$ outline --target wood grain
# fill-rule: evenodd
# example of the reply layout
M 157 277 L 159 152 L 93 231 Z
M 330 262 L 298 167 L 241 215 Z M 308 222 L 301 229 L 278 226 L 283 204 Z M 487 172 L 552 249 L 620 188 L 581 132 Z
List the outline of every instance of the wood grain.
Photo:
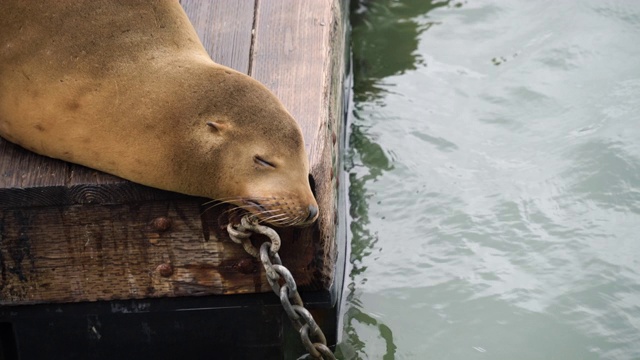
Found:
M 0 211 L 0 305 L 11 305 L 58 302 L 67 302 L 224 294 L 238 294 L 271 291 L 265 277 L 262 265 L 229 239 L 223 229 L 228 220 L 225 209 L 217 208 L 208 211 L 200 206 L 201 202 L 183 198 L 179 200 L 111 205 L 76 205 L 57 207 L 6 209 Z M 313 281 L 313 275 L 309 270 L 309 264 L 313 262 L 315 254 L 307 241 L 299 241 L 301 229 L 279 229 L 280 236 L 287 241 L 280 252 L 284 263 L 290 270 L 302 288 L 309 288 Z M 167 226 L 161 229 L 156 226 L 158 219 L 162 219 Z M 265 240 L 256 237 L 257 244 Z
M 198 202 L 187 200 L 168 201 L 106 206 L 100 205 L 77 205 L 61 207 L 31 208 L 0 210 L 0 267 L 2 278 L 0 285 L 0 305 L 12 305 L 51 302 L 69 302 L 176 296 L 249 293 L 271 291 L 264 275 L 264 268 L 241 248 L 220 234 L 216 219 L 222 212 L 207 212 L 205 222 L 200 219 L 202 211 Z M 314 255 L 306 242 L 287 243 L 282 254 L 287 256 L 286 264 L 302 286 L 311 282 L 307 267 Z M 153 225 L 161 217 L 170 224 L 166 231 Z
M 181 3 L 205 48 L 215 62 L 247 74 L 249 69 L 249 57 L 251 45 L 251 32 L 253 24 L 255 0 L 218 1 L 214 0 L 182 0 Z
M 325 1 L 310 1 L 282 0 L 280 1 L 260 1 L 256 15 L 255 39 L 252 54 L 252 66 L 249 74 L 264 84 L 274 92 L 301 125 L 309 151 L 315 148 L 315 142 L 325 140 L 316 138 L 320 126 L 327 121 L 326 112 L 326 97 L 324 93 L 327 88 L 327 80 L 326 72 L 329 38 L 329 30 L 331 23 L 331 9 Z
M 345 64 L 344 57 L 346 26 L 344 19 L 345 7 L 338 1 L 308 1 L 283 0 L 279 1 L 259 1 L 256 13 L 254 42 L 252 52 L 250 75 L 262 82 L 274 92 L 301 125 L 310 159 L 311 174 L 316 186 L 315 192 L 320 208 L 320 214 L 317 224 L 318 238 L 312 243 L 318 246 L 319 260 L 318 269 L 326 287 L 333 279 L 333 269 L 335 262 L 335 243 L 337 194 L 335 176 L 338 171 L 338 153 L 336 138 L 340 133 L 344 117 L 342 112 L 343 94 L 342 84 L 345 76 Z

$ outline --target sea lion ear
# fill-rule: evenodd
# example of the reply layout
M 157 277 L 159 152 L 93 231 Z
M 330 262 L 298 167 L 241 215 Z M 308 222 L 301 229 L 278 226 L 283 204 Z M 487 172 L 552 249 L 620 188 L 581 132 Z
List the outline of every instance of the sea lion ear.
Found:
M 221 123 L 209 121 L 205 124 L 214 132 L 219 132 L 224 131 L 227 127 L 227 125 Z

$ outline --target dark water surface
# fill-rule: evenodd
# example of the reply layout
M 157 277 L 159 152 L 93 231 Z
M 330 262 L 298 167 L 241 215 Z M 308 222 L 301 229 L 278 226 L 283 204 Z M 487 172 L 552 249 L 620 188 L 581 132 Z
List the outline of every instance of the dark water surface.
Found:
M 347 165 L 350 181 L 352 255 L 345 293 L 344 334 L 338 352 L 343 359 L 640 359 L 640 0 L 502 1 L 352 0 L 355 100 Z

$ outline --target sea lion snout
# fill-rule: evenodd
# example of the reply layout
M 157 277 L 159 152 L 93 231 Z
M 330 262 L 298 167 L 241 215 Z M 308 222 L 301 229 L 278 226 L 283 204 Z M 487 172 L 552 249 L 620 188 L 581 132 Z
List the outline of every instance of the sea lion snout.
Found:
M 317 206 L 313 205 L 309 205 L 308 208 L 308 216 L 305 222 L 310 222 L 308 223 L 314 222 L 317 218 L 318 214 L 318 210 Z
M 312 204 L 302 204 L 299 199 L 291 194 L 286 194 L 281 196 L 258 197 L 246 198 L 241 203 L 236 205 L 252 214 L 262 222 L 281 227 L 293 226 L 300 227 L 308 226 L 316 221 L 319 212 L 317 204 L 313 198 Z

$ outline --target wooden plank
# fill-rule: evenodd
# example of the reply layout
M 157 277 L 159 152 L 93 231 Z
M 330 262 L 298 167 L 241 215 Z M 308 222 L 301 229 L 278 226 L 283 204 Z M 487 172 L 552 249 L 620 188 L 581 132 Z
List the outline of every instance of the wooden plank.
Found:
M 342 130 L 343 114 L 342 84 L 345 72 L 345 24 L 343 20 L 343 7 L 339 0 L 315 1 L 281 0 L 277 1 L 259 1 L 256 12 L 255 31 L 251 62 L 250 75 L 262 82 L 276 94 L 301 125 L 310 159 L 311 172 L 321 213 L 316 225 L 320 236 L 313 243 L 319 247 L 319 268 L 326 288 L 333 280 L 336 250 L 335 243 L 337 191 L 338 151 L 336 139 Z
M 38 207 L 92 203 L 113 204 L 149 200 L 172 199 L 181 195 L 155 189 L 136 184 L 111 175 L 105 174 L 91 169 L 38 155 L 0 138 L 0 209 L 27 207 Z
M 238 282 L 232 266 L 223 265 L 227 258 L 246 258 L 237 246 L 219 241 L 214 237 L 204 242 L 199 206 L 189 201 L 147 203 L 139 205 L 97 206 L 76 205 L 60 208 L 4 210 L 0 214 L 0 253 L 3 280 L 0 289 L 0 304 L 17 304 L 47 302 L 71 302 L 235 292 L 229 288 L 242 292 L 242 282 Z M 164 231 L 155 227 L 153 222 L 160 218 L 170 222 L 170 227 Z M 254 291 L 257 284 L 249 283 L 246 291 Z M 230 287 L 226 278 L 227 273 L 233 280 Z
M 23 190 L 23 189 L 47 187 L 55 186 L 59 184 L 61 179 L 65 177 L 67 167 L 65 163 L 60 161 L 53 161 L 25 150 L 1 138 L 0 139 L 0 206 L 5 206 L 10 203 L 20 205 L 23 201 L 29 203 L 48 202 L 51 195 L 58 196 L 49 192 L 35 191 Z
M 224 229 L 228 221 L 228 208 L 217 207 L 208 211 L 200 205 L 205 199 L 188 199 L 112 205 L 75 205 L 59 207 L 0 209 L 0 305 L 128 299 L 223 294 L 238 294 L 272 291 L 266 280 L 262 265 L 229 239 Z M 314 250 L 307 241 L 300 241 L 307 229 L 278 229 L 281 238 L 287 241 L 280 253 L 300 286 L 311 286 L 315 275 L 309 268 L 315 257 Z M 256 236 L 256 245 L 265 240 Z
M 323 135 L 317 128 L 327 121 L 324 92 L 329 78 L 326 67 L 326 57 L 328 53 L 329 35 L 326 26 L 331 26 L 331 8 L 325 1 L 311 1 L 282 0 L 278 1 L 260 1 L 256 13 L 255 41 L 253 47 L 250 75 L 264 84 L 274 92 L 301 125 L 309 152 L 316 149 L 316 143 L 325 141 L 324 136 L 316 138 L 317 134 Z
M 181 0 L 181 4 L 188 16 L 205 48 L 215 62 L 247 74 L 249 69 L 249 57 L 251 45 L 251 32 L 253 24 L 255 0 L 237 0 L 231 1 L 209 0 Z
M 0 168 L 2 171 L 0 178 L 0 188 L 21 187 L 26 187 L 31 186 L 38 187 L 54 185 L 60 183 L 60 179 L 66 175 L 66 163 L 59 161 L 52 161 L 47 158 L 37 155 L 0 138 Z

